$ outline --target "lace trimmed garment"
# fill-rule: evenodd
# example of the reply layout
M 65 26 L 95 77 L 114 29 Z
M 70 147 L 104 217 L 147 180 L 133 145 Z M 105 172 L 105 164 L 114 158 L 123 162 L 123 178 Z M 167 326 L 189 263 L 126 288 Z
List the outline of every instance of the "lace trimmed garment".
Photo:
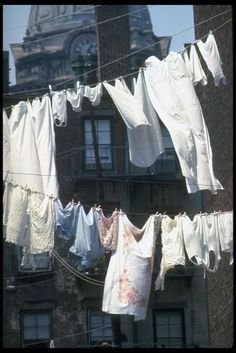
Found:
M 118 211 L 114 211 L 112 215 L 108 218 L 104 216 L 103 212 L 101 209 L 97 208 L 98 220 L 98 227 L 101 244 L 103 245 L 104 249 L 108 251 L 115 250 L 117 245 L 118 233 L 118 216 L 119 212 Z
M 173 268 L 177 265 L 181 265 L 185 266 L 185 256 L 183 239 L 182 234 L 182 226 L 181 217 L 177 216 L 173 219 L 168 216 L 162 216 L 161 230 L 162 230 L 161 234 L 162 246 L 162 255 L 160 267 L 160 271 L 156 279 L 155 284 L 155 290 L 160 290 L 158 289 L 164 290 L 164 285 L 165 275 L 169 269 Z

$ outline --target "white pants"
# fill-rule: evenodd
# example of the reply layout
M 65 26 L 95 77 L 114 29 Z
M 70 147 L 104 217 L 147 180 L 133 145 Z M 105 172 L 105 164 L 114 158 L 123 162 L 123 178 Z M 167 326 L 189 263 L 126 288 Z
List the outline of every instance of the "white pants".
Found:
M 189 76 L 185 65 L 179 54 L 171 52 L 166 59 L 161 61 L 157 58 L 153 56 L 148 58 L 146 62 L 145 78 L 150 99 L 157 113 L 169 131 L 177 156 L 178 156 L 182 172 L 185 177 L 187 189 L 189 193 L 193 193 L 199 190 L 208 189 L 215 195 L 218 189 L 223 189 L 222 185 L 215 177 L 213 172 L 212 157 L 209 134 L 204 119 L 201 107 L 195 92 L 193 84 Z

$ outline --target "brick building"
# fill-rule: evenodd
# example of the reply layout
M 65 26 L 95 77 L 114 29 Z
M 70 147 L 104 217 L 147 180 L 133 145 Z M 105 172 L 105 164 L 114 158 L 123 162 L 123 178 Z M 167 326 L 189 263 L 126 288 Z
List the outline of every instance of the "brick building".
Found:
M 195 267 L 188 262 L 184 268 L 176 268 L 168 272 L 165 282 L 165 290 L 156 292 L 152 283 L 147 319 L 134 323 L 132 316 L 114 316 L 101 312 L 103 288 L 99 281 L 104 281 L 109 254 L 104 259 L 103 265 L 97 271 L 92 270 L 85 278 L 76 269 L 74 255 L 69 252 L 70 242 L 55 237 L 55 249 L 57 256 L 51 257 L 44 253 L 37 261 L 37 270 L 20 266 L 22 254 L 14 245 L 3 243 L 4 251 L 4 282 L 3 343 L 5 348 L 34 347 L 49 347 L 50 340 L 54 339 L 56 348 L 94 347 L 104 341 L 112 342 L 118 338 L 113 336 L 121 331 L 128 340 L 119 344 L 123 347 L 209 347 L 208 314 L 212 316 L 209 290 L 209 278 L 207 291 L 202 269 Z M 162 132 L 165 142 L 166 152 L 149 168 L 137 168 L 129 162 L 128 155 L 126 127 L 105 88 L 100 105 L 92 109 L 90 102 L 84 98 L 82 112 L 78 113 L 74 112 L 68 103 L 68 126 L 64 128 L 55 127 L 57 155 L 56 159 L 61 201 L 65 205 L 73 198 L 75 202 L 80 201 L 87 212 L 95 204 L 101 204 L 107 217 L 116 208 L 120 208 L 126 212 L 131 222 L 141 228 L 150 213 L 166 211 L 171 217 L 183 210 L 192 215 L 202 210 L 202 202 L 208 195 L 207 191 L 188 194 L 171 139 L 166 129 L 162 124 Z M 58 14 L 68 16 L 65 27 L 69 31 L 77 21 L 83 26 L 94 22 L 99 23 L 116 16 L 121 16 L 113 21 L 108 21 L 96 26 L 94 31 L 87 33 L 89 42 L 95 34 L 96 40 L 96 64 L 84 61 L 87 66 L 83 72 L 94 66 L 102 66 L 90 80 L 94 83 L 99 81 L 112 79 L 136 70 L 150 54 L 162 58 L 167 55 L 170 41 L 163 41 L 166 45 L 153 46 L 151 51 L 117 60 L 150 42 L 154 43 L 158 38 L 153 35 L 147 8 L 140 17 L 137 12 L 132 21 L 130 17 L 122 16 L 140 5 L 101 5 L 93 14 L 79 5 L 71 5 L 76 14 L 72 15 L 63 5 L 38 5 L 32 6 L 26 41 L 37 40 L 59 32 L 62 23 L 57 21 Z M 13 49 L 17 66 L 19 71 L 17 84 L 12 89 L 13 93 L 24 87 L 30 89 L 54 84 L 80 73 L 81 56 L 70 57 L 70 53 L 75 53 L 75 46 L 83 54 L 77 34 L 81 35 L 78 30 L 70 39 L 69 34 L 63 35 L 61 41 L 47 40 L 43 52 L 38 49 L 45 41 L 35 43 L 29 51 L 25 50 L 22 60 L 20 52 L 24 49 Z M 45 76 L 41 83 L 37 79 L 38 70 L 29 70 L 29 77 L 23 72 L 36 63 L 36 58 L 47 67 L 54 66 L 53 61 L 61 60 L 63 71 L 52 70 L 50 79 Z M 97 146 L 100 154 L 100 168 L 97 168 L 95 155 L 90 153 L 92 147 L 87 138 L 94 121 L 98 138 L 105 132 L 107 137 Z M 159 271 L 161 245 L 158 233 L 153 280 Z M 215 159 L 216 174 L 225 186 L 229 182 Z M 12 103 L 14 98 L 17 103 L 17 94 L 12 98 L 4 101 L 4 107 Z M 128 77 L 124 79 L 132 90 L 132 79 Z M 73 61 L 75 71 L 68 66 Z M 209 203 L 208 210 L 212 211 L 213 205 Z M 217 148 L 213 143 L 213 155 Z M 203 93 L 208 97 L 206 86 Z M 226 95 L 230 100 L 230 90 Z M 206 122 L 210 124 L 210 118 L 206 118 Z M 225 208 L 226 204 L 221 205 L 221 209 Z M 58 53 L 52 51 L 57 47 Z M 112 65 L 105 65 L 112 61 Z M 211 124 L 209 129 L 211 135 Z
M 213 196 L 208 192 L 204 192 L 203 197 L 203 206 L 205 211 L 209 212 L 214 210 L 231 211 L 233 208 L 233 79 L 232 21 L 228 21 L 232 18 L 232 6 L 228 5 L 193 5 L 195 25 L 203 21 L 208 18 L 214 17 L 211 21 L 207 21 L 203 25 L 195 27 L 195 38 L 201 38 L 209 32 L 225 23 L 224 25 L 214 32 L 214 34 L 220 53 L 224 73 L 227 79 L 227 84 L 216 88 L 214 85 L 211 75 L 208 76 L 208 84 L 202 90 L 198 92 L 203 110 L 206 123 L 208 127 L 210 136 L 213 153 L 213 162 L 216 173 L 224 186 L 224 190 Z M 233 344 L 233 267 L 229 265 L 229 256 L 223 254 L 216 274 L 207 273 L 207 292 L 209 317 L 210 343 L 212 348 L 231 348 Z M 222 13 L 222 16 L 215 16 Z

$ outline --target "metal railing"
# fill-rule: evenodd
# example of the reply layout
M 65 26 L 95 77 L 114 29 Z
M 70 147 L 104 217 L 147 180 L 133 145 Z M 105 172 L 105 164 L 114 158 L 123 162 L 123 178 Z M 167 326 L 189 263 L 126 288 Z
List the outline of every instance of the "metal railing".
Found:
M 179 166 L 176 154 L 174 149 L 168 149 L 159 157 L 157 159 L 154 164 L 147 168 L 141 168 L 134 165 L 129 161 L 129 153 L 128 146 L 115 145 L 98 145 L 100 160 L 103 176 L 121 176 L 156 175 L 159 177 L 164 179 L 169 178 L 178 179 L 182 177 Z M 96 161 L 92 145 L 82 145 L 77 148 L 58 154 L 56 158 L 58 168 L 66 168 L 68 176 L 72 177 L 83 176 L 91 176 L 96 175 Z

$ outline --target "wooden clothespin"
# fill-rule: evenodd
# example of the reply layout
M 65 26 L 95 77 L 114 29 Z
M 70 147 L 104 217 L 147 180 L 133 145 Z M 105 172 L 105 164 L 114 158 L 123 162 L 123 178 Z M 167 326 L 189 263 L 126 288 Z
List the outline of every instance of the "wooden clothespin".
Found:
M 81 205 L 81 202 L 79 201 L 78 200 L 77 207 Z
M 52 87 L 53 86 L 49 85 L 49 91 L 52 96 L 53 90 L 52 92 Z

